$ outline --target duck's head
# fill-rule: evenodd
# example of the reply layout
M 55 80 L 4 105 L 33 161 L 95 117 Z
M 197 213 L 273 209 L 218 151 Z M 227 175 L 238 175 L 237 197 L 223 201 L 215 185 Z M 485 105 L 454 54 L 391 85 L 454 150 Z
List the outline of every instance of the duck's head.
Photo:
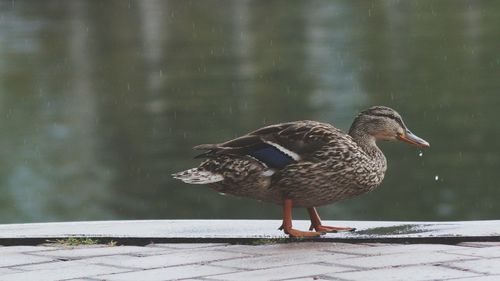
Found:
M 382 106 L 374 106 L 363 111 L 357 116 L 352 125 L 349 134 L 356 139 L 356 137 L 363 137 L 370 136 L 377 140 L 398 140 L 420 147 L 428 147 L 431 145 L 426 141 L 412 133 L 405 125 L 400 115 L 394 110 L 388 107 Z

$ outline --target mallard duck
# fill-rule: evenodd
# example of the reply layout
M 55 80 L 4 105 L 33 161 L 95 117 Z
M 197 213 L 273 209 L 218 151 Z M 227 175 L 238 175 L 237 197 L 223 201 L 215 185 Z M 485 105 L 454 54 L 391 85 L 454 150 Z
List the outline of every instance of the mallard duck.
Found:
M 369 192 L 381 184 L 386 170 L 386 158 L 376 144 L 376 140 L 399 140 L 420 147 L 430 147 L 429 143 L 413 134 L 406 126 L 401 117 L 395 110 L 384 106 L 374 106 L 361 112 L 354 120 L 347 134 L 329 124 L 306 120 L 277 124 L 264 127 L 232 140 L 218 144 L 202 144 L 193 148 L 206 151 L 195 158 L 206 158 L 198 167 L 173 174 L 173 177 L 190 184 L 209 184 L 212 188 L 221 193 L 250 198 L 283 205 L 283 222 L 280 228 L 291 237 L 312 237 L 321 235 L 326 232 L 353 231 L 351 227 L 336 227 L 323 225 L 315 208 L 321 206 Z M 292 207 L 303 207 L 307 209 L 311 222 L 310 231 L 300 231 L 292 227 Z

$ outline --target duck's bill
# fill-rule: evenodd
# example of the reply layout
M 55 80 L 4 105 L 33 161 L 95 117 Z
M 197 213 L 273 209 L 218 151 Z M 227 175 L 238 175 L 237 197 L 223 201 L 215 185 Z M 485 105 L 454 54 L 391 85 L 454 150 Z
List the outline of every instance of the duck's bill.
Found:
M 406 130 L 405 134 L 400 135 L 399 134 L 397 138 L 402 141 L 418 147 L 430 147 L 430 145 L 428 142 L 421 138 L 413 134 L 411 131 L 407 130 Z

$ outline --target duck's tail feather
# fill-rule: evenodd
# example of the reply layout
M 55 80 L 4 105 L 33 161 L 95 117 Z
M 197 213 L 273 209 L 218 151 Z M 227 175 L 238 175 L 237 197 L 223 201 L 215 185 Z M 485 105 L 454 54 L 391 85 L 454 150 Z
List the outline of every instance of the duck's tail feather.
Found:
M 209 150 L 194 157 L 195 159 L 204 158 L 210 158 L 210 157 L 215 155 L 217 150 L 218 146 L 217 144 L 203 144 L 193 147 L 193 149 L 198 150 Z
M 217 148 L 220 146 L 217 144 L 199 144 L 201 145 L 194 146 L 193 149 L 198 150 L 212 150 Z
M 186 183 L 191 184 L 206 184 L 218 182 L 224 180 L 223 176 L 219 174 L 204 170 L 200 170 L 199 168 L 194 168 L 187 170 L 173 174 L 171 175 L 175 178 L 181 180 Z

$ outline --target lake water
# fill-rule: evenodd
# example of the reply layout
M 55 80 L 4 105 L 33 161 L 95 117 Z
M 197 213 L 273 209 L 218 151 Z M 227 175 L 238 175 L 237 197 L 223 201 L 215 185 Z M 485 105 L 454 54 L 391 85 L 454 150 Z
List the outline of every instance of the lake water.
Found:
M 497 219 L 500 212 L 500 129 L 499 124 L 500 90 L 500 2 L 481 1 L 97 1 L 19 1 L 0 1 L 0 223 L 81 220 L 132 219 L 242 218 L 279 219 L 281 207 L 246 199 L 222 196 L 206 187 L 188 185 L 172 179 L 169 174 L 198 165 L 192 146 L 202 143 L 221 142 L 267 124 L 302 119 L 324 120 L 346 131 L 357 112 L 372 105 L 387 105 L 399 111 L 412 131 L 431 143 L 431 148 L 423 151 L 401 143 L 381 143 L 388 160 L 388 171 L 382 186 L 369 194 L 319 209 L 323 219 L 394 220 L 448 220 Z M 306 218 L 304 211 L 296 211 L 296 218 Z

